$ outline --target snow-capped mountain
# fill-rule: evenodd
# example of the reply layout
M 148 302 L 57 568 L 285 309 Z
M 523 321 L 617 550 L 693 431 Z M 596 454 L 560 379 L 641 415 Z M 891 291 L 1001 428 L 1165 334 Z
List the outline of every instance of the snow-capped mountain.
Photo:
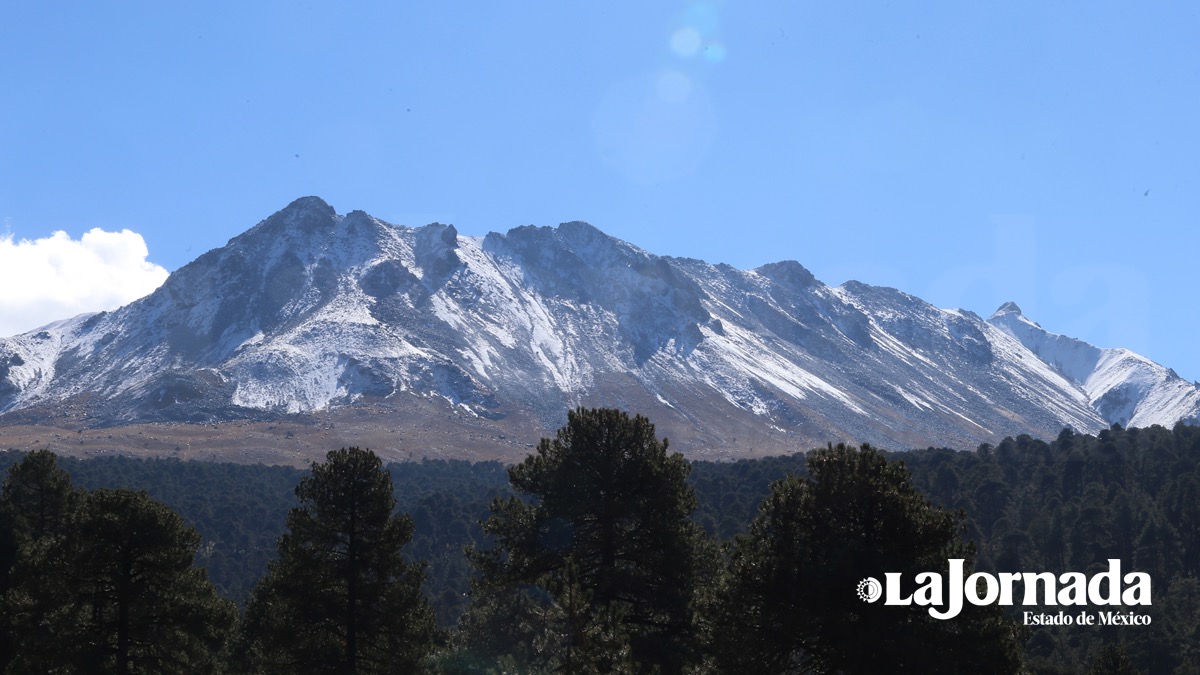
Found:
M 341 216 L 318 197 L 303 198 L 176 272 L 153 294 L 112 312 L 75 317 L 0 342 L 0 424 L 52 420 L 64 426 L 116 426 L 152 422 L 217 422 L 370 409 L 373 415 L 406 415 L 419 401 L 422 414 L 438 417 L 439 434 L 510 428 L 514 420 L 549 434 L 575 405 L 611 405 L 646 414 L 689 454 L 763 454 L 846 440 L 898 448 L 933 445 L 964 447 L 1018 433 L 1053 436 L 1065 425 L 1090 432 L 1114 424 L 1171 424 L 1200 416 L 1200 389 L 1128 350 L 1099 348 L 1042 330 L 1008 303 L 987 321 L 968 311 L 939 309 L 900 291 L 852 282 L 829 288 L 796 262 L 785 261 L 750 270 L 650 254 L 584 223 L 519 228 L 480 238 L 459 236 L 452 225 L 432 224 L 416 229 L 391 225 L 358 211 Z
M 1200 388 L 1180 378 L 1174 371 L 1126 349 L 1118 348 L 1099 348 L 1073 338 L 1048 332 L 1039 325 L 1025 317 L 1014 302 L 1004 304 L 988 322 L 1012 336 L 1084 393 L 1090 405 L 1106 422 L 1141 427 L 1157 424 L 1168 426 L 1179 420 L 1194 420 L 1200 407 Z

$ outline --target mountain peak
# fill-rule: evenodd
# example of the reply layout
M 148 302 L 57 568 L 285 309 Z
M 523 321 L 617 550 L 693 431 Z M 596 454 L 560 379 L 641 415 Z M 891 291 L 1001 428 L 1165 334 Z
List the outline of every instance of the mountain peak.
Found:
M 316 196 L 304 196 L 294 200 L 280 211 L 279 213 L 283 215 L 295 215 L 304 214 L 312 212 L 323 215 L 330 216 L 336 215 L 334 208 L 320 197 Z
M 291 229 L 298 230 L 305 233 L 314 233 L 332 225 L 337 221 L 337 214 L 333 207 L 319 197 L 311 196 L 299 198 L 291 203 L 276 215 Z
M 1009 301 L 1000 306 L 993 314 L 991 318 L 996 318 L 1002 315 L 1009 314 L 1014 314 L 1018 316 L 1023 316 L 1021 309 L 1015 302 Z
M 581 221 L 562 222 L 557 228 L 558 235 L 573 248 L 585 250 L 598 246 L 609 249 L 614 243 L 613 238 L 589 223 Z
M 805 289 L 819 284 L 813 274 L 798 262 L 793 260 L 787 260 L 759 266 L 755 271 L 773 280 L 784 284 L 794 289 Z
M 1169 425 L 1199 416 L 1200 391 L 1127 350 L 1104 350 L 1041 330 L 1013 302 L 1002 305 L 988 325 L 966 313 L 945 311 L 898 290 L 850 282 L 831 290 L 795 260 L 768 264 L 751 271 L 652 254 L 582 222 L 514 229 L 483 238 L 459 237 L 454 226 L 436 223 L 416 228 L 392 226 L 357 210 L 341 217 L 320 197 L 303 197 L 174 273 L 154 294 L 112 312 L 47 326 L 42 332 L 0 339 L 0 426 L 28 418 L 110 426 L 138 422 L 217 422 L 326 411 L 349 428 L 379 432 L 373 445 L 418 447 L 448 443 L 491 448 L 497 434 L 550 432 L 571 407 L 591 402 L 655 412 L 675 439 L 701 453 L 777 453 L 828 440 L 856 439 L 887 447 L 970 445 L 1021 432 L 1051 436 L 1066 426 L 1088 431 L 1119 423 Z
M 254 227 L 230 240 L 231 244 L 238 241 L 244 241 L 248 238 L 252 240 L 261 235 L 273 239 L 295 233 L 303 235 L 312 235 L 333 227 L 340 220 L 333 207 L 318 196 L 306 196 L 295 200 Z

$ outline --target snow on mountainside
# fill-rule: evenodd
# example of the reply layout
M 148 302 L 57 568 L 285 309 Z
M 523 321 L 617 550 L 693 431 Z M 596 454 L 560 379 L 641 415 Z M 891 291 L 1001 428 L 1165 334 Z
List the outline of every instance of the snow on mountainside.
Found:
M 318 197 L 301 199 L 174 273 L 154 294 L 112 312 L 75 317 L 0 342 L 0 423 L 71 419 L 78 426 L 272 419 L 316 411 L 399 410 L 414 401 L 437 413 L 449 435 L 474 433 L 525 418 L 549 434 L 575 405 L 611 405 L 649 414 L 670 437 L 687 439 L 687 453 L 763 454 L 843 440 L 895 447 L 938 445 L 965 447 L 1018 432 L 1053 436 L 1066 424 L 1090 432 L 1117 422 L 1136 425 L 1197 419 L 1200 392 L 1158 365 L 1125 350 L 1106 350 L 1045 332 L 1008 304 L 986 322 L 971 312 L 938 309 L 899 291 L 852 282 L 832 289 L 794 260 L 748 270 L 650 254 L 582 223 L 520 228 L 479 238 L 459 236 L 452 225 L 434 224 L 415 229 L 387 224 L 357 210 L 341 217 Z
M 1126 349 L 1116 348 L 1102 349 L 1072 338 L 1048 332 L 1036 323 L 1023 316 L 1019 307 L 1012 302 L 1004 304 L 988 322 L 1006 332 L 1066 378 L 1086 395 L 1088 403 L 1108 422 L 1129 426 L 1145 427 L 1155 424 L 1169 426 L 1180 420 L 1195 422 L 1200 408 L 1200 389 L 1178 376 L 1174 371 Z

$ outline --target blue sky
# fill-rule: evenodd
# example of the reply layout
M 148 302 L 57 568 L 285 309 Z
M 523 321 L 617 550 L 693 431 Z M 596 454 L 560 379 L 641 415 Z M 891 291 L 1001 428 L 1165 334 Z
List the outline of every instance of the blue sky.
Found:
M 7 3 L 0 24 L 0 186 L 0 265 L 37 257 L 38 241 L 60 230 L 77 242 L 93 229 L 126 233 L 121 255 L 89 255 L 94 264 L 137 271 L 107 275 L 133 293 L 303 195 L 317 194 L 343 213 L 358 208 L 398 225 L 453 222 L 463 235 L 582 219 L 654 253 L 692 257 L 748 268 L 780 259 L 797 259 L 828 284 L 852 279 L 899 288 L 943 307 L 964 307 L 985 316 L 1010 299 L 1044 327 L 1098 344 L 1131 348 L 1199 380 L 1196 262 L 1200 208 L 1200 134 L 1195 123 L 1200 77 L 1200 7 L 1185 3 L 853 3 L 689 1 L 685 2 L 511 3 L 76 2 L 70 12 L 47 3 Z M 65 268 L 59 257 L 36 285 L 0 278 L 0 311 L 58 306 L 34 294 Z M 95 294 L 62 308 L 91 309 Z

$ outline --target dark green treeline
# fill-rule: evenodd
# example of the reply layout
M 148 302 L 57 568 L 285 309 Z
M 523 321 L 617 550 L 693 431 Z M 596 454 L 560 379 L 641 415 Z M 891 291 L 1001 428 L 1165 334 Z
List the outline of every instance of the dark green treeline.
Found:
M 681 462 L 643 419 L 608 410 L 609 432 L 599 411 L 574 411 L 587 424 L 569 425 L 525 463 L 506 471 L 500 464 L 433 461 L 388 466 L 393 512 L 408 516 L 393 532 L 403 535 L 403 561 L 389 580 L 422 578 L 423 602 L 409 602 L 418 617 L 431 606 L 438 627 L 423 619 L 414 623 L 422 664 L 380 670 L 342 662 L 314 672 L 646 672 L 857 672 L 880 665 L 841 660 L 879 649 L 853 646 L 867 624 L 904 644 L 943 645 L 906 655 L 882 650 L 894 672 L 985 672 L 967 665 L 982 657 L 993 671 L 1066 673 L 1131 667 L 1142 673 L 1200 672 L 1200 469 L 1200 429 L 1110 429 L 1093 436 L 1065 432 L 1050 443 L 1022 436 L 971 452 L 931 449 L 884 455 L 867 448 L 828 448 L 821 452 L 731 463 Z M 289 672 L 245 659 L 257 653 L 226 597 L 251 617 L 271 560 L 283 565 L 279 538 L 290 532 L 288 511 L 309 504 L 293 490 L 310 473 L 288 468 L 117 458 L 84 461 L 58 457 L 46 495 L 74 495 L 32 519 L 27 509 L 7 509 L 0 530 L 0 590 L 12 598 L 32 560 L 81 560 L 86 544 L 53 545 L 56 512 L 88 512 L 90 535 L 103 536 L 102 522 L 135 515 L 175 535 L 162 537 L 160 549 L 129 554 L 188 560 L 161 578 L 189 577 L 193 561 L 212 579 L 166 595 L 192 601 L 205 630 L 175 627 L 169 635 L 187 635 L 184 662 L 154 668 L 168 656 L 120 657 L 119 636 L 107 648 L 112 668 L 86 671 L 58 662 L 59 672 Z M 991 613 L 950 622 L 922 622 L 921 615 L 869 614 L 843 580 L 870 573 L 870 550 L 855 550 L 846 542 L 876 540 L 876 534 L 814 513 L 859 513 L 870 509 L 906 514 L 887 531 L 909 524 L 928 541 L 922 551 L 906 551 L 917 567 L 959 551 L 981 571 L 1098 571 L 1111 557 L 1154 578 L 1150 627 L 1036 628 Z M 39 601 L 20 595 L 24 614 L 5 612 L 0 658 L 37 659 L 44 648 L 22 637 L 17 623 L 63 602 L 47 590 Z M 571 448 L 601 448 L 610 442 L 607 465 L 579 465 Z M 832 549 L 861 566 L 847 570 L 806 554 Z M 972 653 L 958 653 L 948 623 L 982 648 Z M 41 454 L 0 453 L 0 473 Z M 872 476 L 857 489 L 836 476 Z M 75 631 L 98 636 L 109 629 L 92 625 Z M 49 563 L 37 565 L 37 579 L 55 572 Z M 167 519 L 156 501 L 182 516 Z M 646 474 L 649 483 L 615 477 Z M 615 504 L 630 506 L 632 512 L 612 514 Z M 817 631 L 815 624 L 853 628 Z

